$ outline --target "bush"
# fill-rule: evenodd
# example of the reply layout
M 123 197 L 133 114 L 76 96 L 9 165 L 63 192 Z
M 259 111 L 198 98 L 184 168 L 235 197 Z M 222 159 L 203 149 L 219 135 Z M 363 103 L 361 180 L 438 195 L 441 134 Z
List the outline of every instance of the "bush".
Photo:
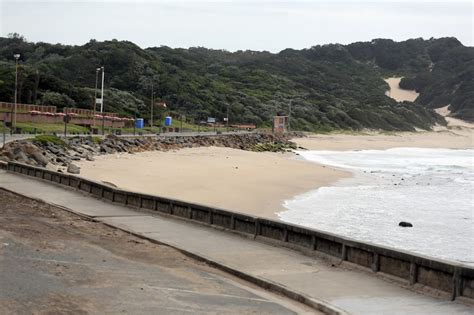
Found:
M 46 144 L 51 143 L 56 145 L 65 146 L 66 146 L 66 143 L 61 139 L 55 135 L 37 135 L 33 140 L 33 142 L 37 143 Z

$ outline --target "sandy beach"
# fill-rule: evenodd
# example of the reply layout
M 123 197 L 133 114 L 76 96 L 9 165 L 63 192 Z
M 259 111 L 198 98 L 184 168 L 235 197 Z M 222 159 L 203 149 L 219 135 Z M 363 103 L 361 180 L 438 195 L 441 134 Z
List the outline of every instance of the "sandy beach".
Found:
M 278 218 L 275 213 L 284 210 L 283 201 L 301 193 L 323 186 L 330 185 L 343 177 L 349 177 L 350 173 L 344 172 L 303 160 L 293 153 L 261 153 L 218 147 L 200 147 L 165 152 L 157 151 L 138 153 L 100 156 L 94 161 L 77 163 L 81 168 L 81 176 L 101 181 L 106 181 L 126 189 L 192 202 L 274 219 Z
M 125 189 L 177 199 L 274 219 L 278 218 L 276 213 L 285 210 L 283 202 L 299 194 L 336 183 L 340 179 L 350 177 L 351 173 L 307 161 L 292 153 L 253 152 L 219 147 L 199 147 L 166 152 L 154 151 L 131 154 L 119 154 L 98 156 L 95 161 L 82 161 L 78 164 L 81 168 L 81 176 L 99 181 L 105 181 Z M 391 134 L 372 132 L 353 134 L 338 134 L 312 135 L 302 138 L 293 139 L 298 145 L 310 150 L 341 150 L 385 149 L 401 147 L 440 148 L 451 148 L 455 149 L 474 148 L 473 129 L 459 127 L 452 129 L 443 128 L 439 131 L 395 133 Z
M 401 147 L 436 148 L 459 149 L 465 149 L 474 148 L 474 129 L 469 128 L 455 127 L 449 129 L 441 127 L 434 131 L 407 132 L 389 133 L 369 132 L 354 134 L 326 134 L 310 135 L 304 138 L 293 139 L 298 145 L 309 150 L 332 150 L 336 151 L 351 150 L 368 150 L 366 149 L 380 150 Z

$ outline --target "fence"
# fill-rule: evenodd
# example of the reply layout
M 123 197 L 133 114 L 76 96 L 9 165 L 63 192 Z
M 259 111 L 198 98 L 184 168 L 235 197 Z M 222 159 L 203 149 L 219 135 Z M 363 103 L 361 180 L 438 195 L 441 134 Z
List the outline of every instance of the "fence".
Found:
M 381 273 L 405 280 L 412 286 L 417 285 L 434 289 L 450 294 L 452 300 L 462 297 L 470 302 L 474 302 L 474 268 L 459 264 L 451 263 L 406 252 L 361 242 L 352 239 L 294 225 L 219 209 L 151 195 L 136 193 L 114 188 L 97 182 L 76 176 L 52 171 L 18 163 L 9 162 L 7 166 L 8 171 L 19 173 L 74 188 L 100 198 L 123 205 L 146 209 L 178 217 L 208 225 L 238 232 L 253 237 L 269 239 L 280 245 L 292 247 L 304 251 L 319 252 L 366 268 L 376 273 Z
M 56 106 L 45 106 L 41 105 L 23 104 L 17 104 L 17 112 L 23 112 L 36 111 L 45 112 L 56 113 L 57 110 Z M 12 111 L 14 108 L 15 103 L 12 103 L 0 102 L 0 111 Z

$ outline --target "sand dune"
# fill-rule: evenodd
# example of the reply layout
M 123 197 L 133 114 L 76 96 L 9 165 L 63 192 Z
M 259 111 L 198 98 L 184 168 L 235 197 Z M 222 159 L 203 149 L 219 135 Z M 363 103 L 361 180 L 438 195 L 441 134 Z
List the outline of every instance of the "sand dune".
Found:
M 460 127 L 465 128 L 474 129 L 474 124 L 456 118 L 450 117 L 449 116 L 451 113 L 449 109 L 448 110 L 449 105 L 443 107 L 435 109 L 436 112 L 441 115 L 444 116 L 448 124 L 448 127 Z
M 384 80 L 389 84 L 390 88 L 386 95 L 394 99 L 399 102 L 405 101 L 409 101 L 413 102 L 419 95 L 420 94 L 415 91 L 411 90 L 405 90 L 400 88 L 399 86 L 400 80 L 401 82 L 402 77 L 391 77 L 393 78 L 388 78 Z

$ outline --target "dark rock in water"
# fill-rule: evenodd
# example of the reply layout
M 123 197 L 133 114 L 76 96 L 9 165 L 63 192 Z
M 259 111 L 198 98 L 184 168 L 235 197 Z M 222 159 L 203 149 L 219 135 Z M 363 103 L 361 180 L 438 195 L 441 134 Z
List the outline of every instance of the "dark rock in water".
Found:
M 68 173 L 77 174 L 81 173 L 80 172 L 80 168 L 74 164 L 70 163 L 67 169 L 67 171 Z
M 413 227 L 413 225 L 411 223 L 403 221 L 402 220 L 399 224 L 400 227 Z

